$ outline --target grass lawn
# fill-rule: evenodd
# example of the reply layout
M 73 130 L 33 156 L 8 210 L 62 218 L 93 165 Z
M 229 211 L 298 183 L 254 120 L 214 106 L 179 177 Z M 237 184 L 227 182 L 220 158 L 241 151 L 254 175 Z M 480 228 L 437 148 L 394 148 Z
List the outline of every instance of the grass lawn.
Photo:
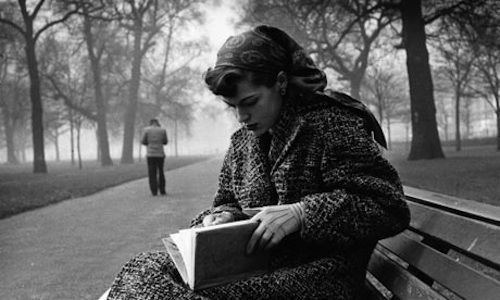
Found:
M 48 162 L 49 174 L 32 174 L 32 164 L 12 165 L 1 165 L 0 170 L 0 219 L 25 211 L 68 199 L 85 196 L 122 183 L 147 176 L 147 168 L 145 160 L 134 164 L 126 165 L 117 164 L 109 167 L 102 167 L 96 162 L 84 162 L 82 170 L 79 170 L 77 166 L 72 166 L 70 162 Z M 185 157 L 167 157 L 165 165 L 167 171 L 206 159 L 206 156 L 187 156 Z
M 444 147 L 446 159 L 407 161 L 407 151 L 394 151 L 388 152 L 386 156 L 393 164 L 399 172 L 404 184 L 410 186 L 450 195 L 466 199 L 473 200 L 499 206 L 500 204 L 500 152 L 496 150 L 494 145 L 488 145 L 484 146 L 474 146 L 464 147 L 462 151 L 457 152 L 451 147 Z
M 88 195 L 109 187 L 147 176 L 145 160 L 131 165 L 117 165 L 110 167 L 102 168 L 95 162 L 85 162 L 82 171 L 66 162 L 62 163 L 48 163 L 49 174 L 32 174 L 32 164 L 18 165 L 2 165 L 0 169 L 0 219 L 17 213 L 64 200 Z M 500 205 L 500 152 L 496 151 L 495 146 L 466 146 L 461 152 L 456 152 L 450 147 L 444 147 L 446 159 L 407 161 L 407 151 L 400 149 L 387 152 L 387 157 L 397 169 L 405 185 L 419 188 L 495 205 Z M 166 158 L 166 170 L 176 168 L 205 159 L 206 157 L 197 156 L 193 157 Z

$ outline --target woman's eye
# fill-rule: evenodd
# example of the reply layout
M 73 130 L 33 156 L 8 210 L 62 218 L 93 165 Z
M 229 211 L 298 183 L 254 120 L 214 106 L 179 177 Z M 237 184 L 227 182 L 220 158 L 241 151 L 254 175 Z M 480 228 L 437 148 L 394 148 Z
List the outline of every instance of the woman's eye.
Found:
M 242 106 L 247 107 L 251 106 L 256 104 L 258 100 L 257 98 L 252 98 L 254 99 L 250 99 L 241 104 Z

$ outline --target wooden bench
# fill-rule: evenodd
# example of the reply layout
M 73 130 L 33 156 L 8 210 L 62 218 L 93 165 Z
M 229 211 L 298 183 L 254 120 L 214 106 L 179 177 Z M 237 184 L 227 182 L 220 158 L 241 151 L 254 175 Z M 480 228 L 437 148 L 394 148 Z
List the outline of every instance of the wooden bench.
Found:
M 366 282 L 373 299 L 500 299 L 500 207 L 488 205 L 413 188 L 405 187 L 405 193 L 411 212 L 410 228 L 397 236 L 380 241 L 371 258 L 368 269 Z
M 394 237 L 380 241 L 371 258 L 368 269 L 366 283 L 372 299 L 476 299 L 481 300 L 500 299 L 500 227 L 500 207 L 488 205 L 413 188 L 405 187 L 405 195 L 410 208 L 412 217 L 409 229 Z M 109 289 L 99 299 L 105 300 Z

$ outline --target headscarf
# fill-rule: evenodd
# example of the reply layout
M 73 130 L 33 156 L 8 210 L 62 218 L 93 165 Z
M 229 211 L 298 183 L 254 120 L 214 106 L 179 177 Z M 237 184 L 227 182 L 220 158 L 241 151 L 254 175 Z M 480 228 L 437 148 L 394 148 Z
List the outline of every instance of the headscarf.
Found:
M 242 33 L 238 35 L 229 37 L 218 52 L 215 69 L 223 67 L 234 67 L 246 70 L 264 73 L 275 74 L 283 70 L 288 76 L 289 84 L 295 87 L 299 90 L 317 94 L 327 98 L 335 103 L 353 110 L 365 119 L 369 131 L 373 132 L 374 138 L 382 147 L 387 148 L 385 137 L 379 123 L 367 107 L 362 102 L 342 93 L 325 90 L 327 83 L 326 74 L 318 68 L 300 45 L 285 32 L 277 28 L 265 25 L 260 25 L 251 30 Z

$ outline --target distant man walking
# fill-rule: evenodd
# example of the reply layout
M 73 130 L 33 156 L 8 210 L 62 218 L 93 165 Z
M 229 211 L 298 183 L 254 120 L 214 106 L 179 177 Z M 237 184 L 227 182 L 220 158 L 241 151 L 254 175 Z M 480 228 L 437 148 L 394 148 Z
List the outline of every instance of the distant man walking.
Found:
M 168 141 L 166 130 L 162 127 L 157 119 L 151 119 L 149 127 L 146 127 L 142 138 L 141 143 L 147 147 L 147 159 L 149 180 L 149 184 L 152 195 L 156 196 L 159 190 L 161 195 L 166 195 L 165 187 L 164 166 L 165 155 L 163 147 Z

